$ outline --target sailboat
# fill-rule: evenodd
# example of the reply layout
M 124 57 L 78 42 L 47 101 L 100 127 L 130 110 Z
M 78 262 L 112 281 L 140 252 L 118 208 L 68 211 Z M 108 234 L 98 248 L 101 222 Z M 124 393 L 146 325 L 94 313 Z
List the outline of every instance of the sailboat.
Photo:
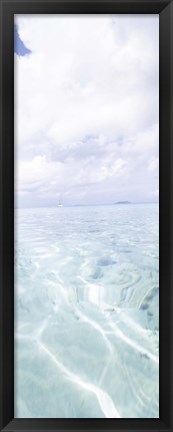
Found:
M 59 199 L 58 207 L 63 207 L 63 205 L 61 201 Z

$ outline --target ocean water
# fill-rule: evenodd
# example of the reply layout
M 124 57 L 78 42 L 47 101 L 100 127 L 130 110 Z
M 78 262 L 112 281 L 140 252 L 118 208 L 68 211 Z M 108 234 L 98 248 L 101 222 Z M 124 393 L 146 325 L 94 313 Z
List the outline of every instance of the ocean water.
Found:
M 15 219 L 15 417 L 54 418 L 159 418 L 159 211 L 158 204 L 123 205 L 105 206 L 20 209 L 16 210 Z

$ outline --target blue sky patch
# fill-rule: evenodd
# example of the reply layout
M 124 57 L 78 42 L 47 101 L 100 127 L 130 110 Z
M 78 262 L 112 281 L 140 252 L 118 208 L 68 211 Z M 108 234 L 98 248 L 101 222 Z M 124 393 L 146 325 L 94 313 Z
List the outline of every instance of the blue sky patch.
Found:
M 14 26 L 14 51 L 17 55 L 22 56 L 23 56 L 27 55 L 31 53 L 31 50 L 26 47 L 23 42 L 20 38 L 19 34 L 18 33 L 18 28 L 16 24 Z

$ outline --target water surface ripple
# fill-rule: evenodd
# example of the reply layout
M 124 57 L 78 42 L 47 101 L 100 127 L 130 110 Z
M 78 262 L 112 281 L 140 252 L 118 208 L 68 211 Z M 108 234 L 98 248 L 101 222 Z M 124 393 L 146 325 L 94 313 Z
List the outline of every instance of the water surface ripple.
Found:
M 126 205 L 29 209 L 16 209 L 15 234 L 15 417 L 68 418 L 159 418 L 159 269 L 158 204 L 141 204 L 139 205 Z

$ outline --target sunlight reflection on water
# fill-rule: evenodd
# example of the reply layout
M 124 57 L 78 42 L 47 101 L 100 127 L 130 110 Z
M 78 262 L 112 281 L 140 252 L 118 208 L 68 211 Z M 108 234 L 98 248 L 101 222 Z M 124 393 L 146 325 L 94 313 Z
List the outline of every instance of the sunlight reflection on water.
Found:
M 158 204 L 142 204 L 137 205 L 27 209 L 16 210 L 15 277 L 15 417 L 34 417 L 91 418 L 111 417 L 148 418 L 159 417 L 159 350 L 158 346 L 159 342 L 159 251 Z

